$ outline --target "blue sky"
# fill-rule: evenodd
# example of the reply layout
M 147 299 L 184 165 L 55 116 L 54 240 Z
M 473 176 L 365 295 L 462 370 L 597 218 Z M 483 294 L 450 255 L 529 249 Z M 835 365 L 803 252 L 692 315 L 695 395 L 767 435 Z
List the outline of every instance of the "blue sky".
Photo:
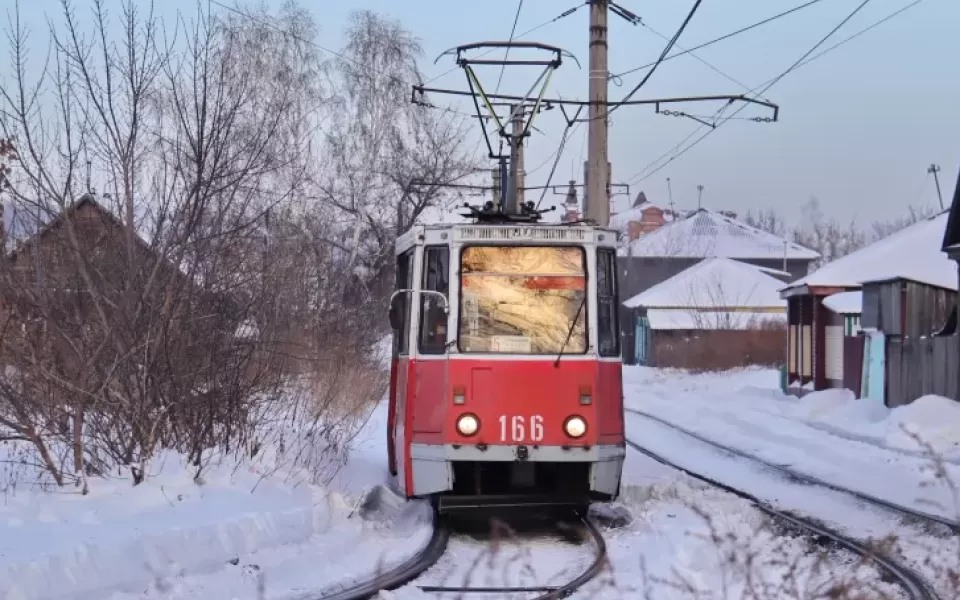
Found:
M 697 184 L 704 185 L 704 206 L 741 211 L 772 206 L 791 218 L 799 216 L 799 206 L 814 194 L 834 217 L 865 221 L 896 216 L 910 204 L 937 205 L 935 188 L 925 170 L 931 162 L 939 163 L 945 202 L 949 201 L 960 165 L 960 78 L 958 74 L 960 3 L 956 0 L 923 0 L 917 6 L 784 78 L 765 95 L 781 106 L 781 121 L 772 125 L 732 120 L 668 166 L 642 181 L 634 175 L 697 128 L 693 121 L 654 114 L 651 107 L 619 108 L 609 131 L 614 182 L 630 181 L 632 195 L 642 189 L 652 201 L 667 202 L 666 178 L 670 176 L 675 200 L 680 207 L 696 207 Z M 342 42 L 341 32 L 352 9 L 370 9 L 393 16 L 414 32 L 425 48 L 424 70 L 430 78 L 455 66 L 449 56 L 434 66 L 433 61 L 442 51 L 466 42 L 508 38 L 518 0 L 471 2 L 448 0 L 361 0 L 355 1 L 303 0 L 321 27 L 320 44 L 337 50 Z M 856 7 L 862 0 L 824 0 L 818 4 L 760 28 L 699 51 L 697 55 L 751 88 L 781 73 Z M 678 45 L 690 47 L 802 3 L 798 0 L 705 0 Z M 578 56 L 584 68 L 566 62 L 554 76 L 548 96 L 586 98 L 588 11 L 585 6 L 572 15 L 544 27 L 528 38 L 563 47 Z M 687 55 L 665 63 L 636 98 L 740 93 L 745 90 Z M 645 27 L 631 25 L 610 15 L 610 71 L 619 72 L 655 60 L 665 42 Z M 546 164 L 528 175 L 528 185 L 544 184 L 563 130 L 562 116 L 546 112 L 536 124 L 544 135 L 534 135 L 527 148 L 527 170 Z M 691 7 L 692 0 L 619 0 L 653 29 L 670 37 Z M 576 5 L 576 0 L 524 0 L 517 29 L 521 33 Z M 824 48 L 908 4 L 912 0 L 873 0 L 826 44 Z M 581 174 L 586 126 L 571 135 L 553 181 L 557 185 Z M 47 12 L 54 15 L 58 3 L 49 0 L 21 3 L 22 18 L 39 34 Z M 503 93 L 524 93 L 532 80 L 530 70 L 508 70 L 501 87 Z M 195 10 L 193 1 L 169 0 L 157 3 L 165 14 Z M 466 89 L 463 72 L 456 70 L 430 85 Z M 623 87 L 610 86 L 611 99 L 620 97 L 641 79 L 643 71 L 623 77 Z M 687 112 L 712 113 L 718 106 L 686 106 Z M 496 84 L 496 70 L 483 80 L 491 88 Z M 267 5 L 278 6 L 283 0 L 266 0 Z

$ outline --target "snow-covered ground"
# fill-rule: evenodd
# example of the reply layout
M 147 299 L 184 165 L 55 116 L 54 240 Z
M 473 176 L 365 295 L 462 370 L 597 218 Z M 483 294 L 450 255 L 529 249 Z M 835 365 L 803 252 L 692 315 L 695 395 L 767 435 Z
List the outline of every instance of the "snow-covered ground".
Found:
M 146 482 L 133 488 L 129 478 L 91 481 L 89 494 L 84 496 L 75 491 L 32 491 L 22 488 L 6 494 L 0 505 L 0 600 L 91 600 L 139 598 L 200 599 L 257 598 L 262 585 L 266 598 L 295 598 L 310 590 L 346 584 L 407 558 L 426 543 L 431 528 L 423 505 L 411 505 L 385 524 L 358 518 L 356 508 L 363 492 L 386 480 L 385 453 L 385 410 L 380 406 L 354 441 L 346 465 L 325 488 L 307 483 L 305 474 L 267 468 L 263 462 L 223 460 L 207 469 L 198 484 L 180 456 L 169 454 L 157 460 Z
M 857 489 L 932 512 L 934 507 L 948 517 L 957 518 L 949 509 L 956 470 L 942 461 L 956 450 L 952 438 L 960 433 L 957 420 L 950 425 L 956 406 L 946 399 L 929 397 L 913 405 L 892 410 L 862 405 L 850 395 L 834 391 L 808 395 L 802 399 L 786 397 L 776 390 L 776 372 L 757 370 L 702 375 L 635 368 L 626 370 L 625 385 L 627 403 L 725 445 L 848 488 Z M 869 506 L 847 494 L 796 482 L 777 471 L 724 452 L 655 421 L 628 412 L 625 422 L 630 439 L 682 466 L 749 493 L 776 508 L 812 518 L 852 538 L 880 544 L 885 552 L 922 575 L 944 599 L 960 595 L 960 539 L 950 533 L 908 521 L 888 510 Z M 895 433 L 901 425 L 918 437 L 933 440 L 934 456 L 921 458 L 919 448 L 909 446 Z M 935 462 L 947 470 L 947 479 L 932 477 L 926 467 Z M 941 503 L 933 507 L 922 500 L 941 499 Z M 931 418 L 934 410 L 940 418 Z
M 639 367 L 625 368 L 624 385 L 627 408 L 639 409 L 732 448 L 846 488 L 863 492 L 904 506 L 956 520 L 960 514 L 954 483 L 960 486 L 960 404 L 946 398 L 926 396 L 909 405 L 890 410 L 878 403 L 856 399 L 849 391 L 835 390 L 813 393 L 801 399 L 783 394 L 778 388 L 776 371 L 753 369 L 732 373 L 698 375 Z
M 177 455 L 165 455 L 143 485 L 132 487 L 127 479 L 92 481 L 89 495 L 18 488 L 0 502 L 0 600 L 294 599 L 315 597 L 319 591 L 340 587 L 409 557 L 427 542 L 429 517 L 423 504 L 411 504 L 386 513 L 381 521 L 360 519 L 355 508 L 366 490 L 386 481 L 385 406 L 379 405 L 351 445 L 345 466 L 323 487 L 309 484 L 303 474 L 267 468 L 262 462 L 224 460 L 206 470 L 200 483 Z M 923 472 L 930 461 L 903 428 L 928 440 L 950 474 L 957 474 L 960 452 L 955 404 L 929 397 L 910 407 L 889 411 L 831 392 L 794 400 L 778 392 L 776 372 L 759 370 L 703 375 L 629 367 L 624 374 L 627 405 L 652 413 L 728 445 L 840 484 L 932 510 L 917 498 L 949 503 L 948 489 Z M 804 538 L 786 535 L 746 501 L 706 487 L 631 450 L 626 461 L 621 503 L 634 517 L 628 525 L 605 532 L 610 562 L 607 571 L 575 597 L 678 599 L 805 597 L 783 589 L 784 579 L 802 586 L 807 593 L 841 580 L 861 590 L 876 587 L 873 598 L 897 591 L 881 581 L 875 569 L 834 550 L 823 555 Z M 778 474 L 723 453 L 640 416 L 627 415 L 628 436 L 658 452 L 792 511 L 809 514 L 864 540 L 897 535 L 900 555 L 932 577 L 956 566 L 960 553 L 954 540 L 942 540 L 836 492 L 791 483 Z M 593 548 L 552 539 L 523 537 L 494 545 L 457 535 L 442 560 L 418 581 L 392 593 L 395 598 L 438 597 L 420 592 L 418 585 L 549 585 L 568 580 L 590 563 Z M 746 586 L 763 586 L 762 596 L 747 596 Z

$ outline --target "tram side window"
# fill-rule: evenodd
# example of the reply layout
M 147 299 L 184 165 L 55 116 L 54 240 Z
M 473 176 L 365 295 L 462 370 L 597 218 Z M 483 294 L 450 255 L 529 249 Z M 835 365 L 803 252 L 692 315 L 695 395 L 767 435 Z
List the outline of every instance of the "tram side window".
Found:
M 597 254 L 598 276 L 597 280 L 598 332 L 599 354 L 606 357 L 618 356 L 620 352 L 620 341 L 618 319 L 618 296 L 616 270 L 616 257 L 614 251 L 610 249 L 598 249 Z
M 445 352 L 447 341 L 447 315 L 444 310 L 443 300 L 434 294 L 421 294 L 421 303 L 420 334 L 419 349 L 422 354 L 441 354 Z M 422 289 L 436 291 L 449 297 L 449 250 L 447 246 L 428 246 L 425 250 L 423 282 Z
M 408 354 L 408 346 L 410 322 L 410 314 L 409 310 L 410 296 L 409 292 L 397 295 L 394 301 L 403 320 L 400 329 L 394 333 L 395 346 L 395 353 L 404 355 Z M 412 261 L 413 251 L 409 250 L 397 257 L 396 276 L 396 290 L 410 289 L 412 285 Z

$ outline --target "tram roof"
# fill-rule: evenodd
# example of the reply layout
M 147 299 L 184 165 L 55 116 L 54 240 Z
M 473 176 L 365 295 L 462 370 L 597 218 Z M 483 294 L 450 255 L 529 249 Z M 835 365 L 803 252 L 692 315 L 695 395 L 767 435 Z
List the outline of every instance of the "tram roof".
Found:
M 415 225 L 396 240 L 396 251 L 401 252 L 414 245 L 416 240 L 422 236 L 427 243 L 508 243 L 584 244 L 616 247 L 619 233 L 615 229 L 599 227 L 585 223 L 573 225 L 554 223 L 435 223 Z

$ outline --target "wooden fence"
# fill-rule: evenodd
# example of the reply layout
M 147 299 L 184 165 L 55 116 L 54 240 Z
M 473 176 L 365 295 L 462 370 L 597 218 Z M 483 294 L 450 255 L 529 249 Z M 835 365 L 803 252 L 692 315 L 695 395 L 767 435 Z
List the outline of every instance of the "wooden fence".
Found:
M 956 336 L 946 336 L 933 338 L 908 338 L 888 337 L 886 341 L 886 403 L 890 408 L 906 404 L 924 395 L 933 394 L 958 399 L 960 388 L 960 350 Z

